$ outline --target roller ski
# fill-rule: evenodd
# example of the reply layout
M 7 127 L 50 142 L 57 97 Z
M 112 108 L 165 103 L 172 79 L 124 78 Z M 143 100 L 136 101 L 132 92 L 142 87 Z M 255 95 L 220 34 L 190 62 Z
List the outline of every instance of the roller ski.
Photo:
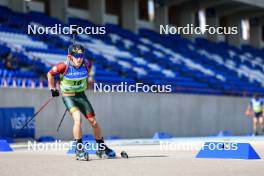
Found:
M 120 156 L 117 156 L 116 152 L 113 150 L 107 147 L 106 148 L 105 150 L 97 150 L 96 154 L 99 158 L 103 159 L 101 158 L 111 159 L 124 158 L 128 158 L 128 154 L 124 151 L 123 150 L 120 154 Z
M 126 159 L 128 158 L 128 154 L 124 151 L 123 150 L 120 154 L 120 156 L 117 156 L 114 150 L 108 149 L 110 150 L 101 151 L 103 150 L 98 150 L 96 153 L 96 155 L 100 158 L 114 159 L 121 158 L 126 158 Z
M 78 149 L 78 147 L 77 147 L 75 152 L 76 156 L 76 160 L 83 161 L 89 161 L 89 154 L 88 153 L 83 150 L 85 149 Z
M 96 155 L 100 158 L 105 158 L 112 159 L 116 158 L 116 152 L 113 150 L 109 148 L 105 145 L 105 149 L 104 150 L 99 148 L 96 152 Z
M 97 144 L 97 150 L 96 155 L 100 158 L 114 159 L 117 158 L 128 158 L 128 156 L 126 152 L 124 151 L 122 151 L 120 155 L 122 156 L 117 156 L 116 152 L 115 151 L 111 149 L 105 144 L 103 139 L 99 140 L 96 140 Z

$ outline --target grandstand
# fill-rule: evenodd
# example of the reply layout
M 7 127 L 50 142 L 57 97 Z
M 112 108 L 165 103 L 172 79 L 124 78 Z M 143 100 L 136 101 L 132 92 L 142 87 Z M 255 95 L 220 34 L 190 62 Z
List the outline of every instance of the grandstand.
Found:
M 243 45 L 239 48 L 224 42 L 213 42 L 205 38 L 198 37 L 194 40 L 188 39 L 178 35 L 161 35 L 151 29 L 141 28 L 136 33 L 128 30 L 116 24 L 106 23 L 106 35 L 83 35 L 77 36 L 77 42 L 83 44 L 87 49 L 87 57 L 94 59 L 94 80 L 98 82 L 110 83 L 127 82 L 130 84 L 137 82 L 141 82 L 145 84 L 171 84 L 173 88 L 173 92 L 179 92 L 205 94 L 228 95 L 251 95 L 254 91 L 263 94 L 264 80 L 263 67 L 264 57 L 263 50 L 254 48 L 247 44 Z M 67 47 L 71 44 L 71 36 L 46 34 L 47 35 L 27 35 L 27 24 L 36 24 L 40 26 L 51 26 L 55 24 L 61 24 L 65 25 L 76 24 L 83 27 L 92 26 L 97 26 L 90 20 L 73 17 L 69 17 L 67 23 L 56 18 L 50 17 L 44 13 L 31 11 L 26 13 L 13 11 L 7 7 L 1 6 L 0 10 L 2 15 L 0 20 L 1 22 L 0 31 L 1 53 L 1 67 L 0 74 L 2 87 L 33 87 L 38 88 L 47 87 L 47 83 L 45 74 L 53 64 L 64 61 Z M 16 61 L 17 66 L 13 69 L 7 69 L 4 63 L 5 59 L 10 53 Z

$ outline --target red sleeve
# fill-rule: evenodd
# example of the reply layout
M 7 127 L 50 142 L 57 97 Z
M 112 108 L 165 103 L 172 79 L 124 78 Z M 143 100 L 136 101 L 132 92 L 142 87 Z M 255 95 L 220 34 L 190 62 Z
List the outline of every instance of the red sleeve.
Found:
M 92 61 L 90 60 L 88 60 L 88 66 L 89 64 L 88 68 L 91 69 L 92 67 Z
M 86 60 L 84 60 L 84 64 L 85 64 L 88 71 L 89 73 L 91 71 L 92 65 L 92 61 L 88 59 Z
M 66 65 L 64 62 L 61 62 L 51 68 L 49 72 L 51 75 L 62 74 L 65 72 L 67 66 Z

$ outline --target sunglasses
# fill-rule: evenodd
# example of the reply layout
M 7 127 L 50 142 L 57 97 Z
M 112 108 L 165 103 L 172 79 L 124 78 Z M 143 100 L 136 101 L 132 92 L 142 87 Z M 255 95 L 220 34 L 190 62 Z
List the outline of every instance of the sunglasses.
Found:
M 84 58 L 84 54 L 81 54 L 76 53 L 72 54 L 73 57 L 77 59 L 81 59 Z

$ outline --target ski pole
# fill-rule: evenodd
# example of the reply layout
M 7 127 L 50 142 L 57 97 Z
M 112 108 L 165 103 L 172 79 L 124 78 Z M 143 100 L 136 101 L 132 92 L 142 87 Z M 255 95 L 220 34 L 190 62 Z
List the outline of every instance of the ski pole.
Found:
M 78 26 L 74 26 L 72 34 L 72 40 L 73 46 L 76 42 L 76 40 L 77 30 Z
M 45 103 L 43 106 L 42 104 L 42 106 L 31 118 L 31 119 L 26 122 L 20 130 L 23 130 L 29 123 L 31 121 L 44 109 L 53 98 L 54 97 L 50 97 Z
M 66 109 L 59 124 L 57 128 L 57 132 L 58 132 L 61 125 L 66 115 L 67 109 Z

